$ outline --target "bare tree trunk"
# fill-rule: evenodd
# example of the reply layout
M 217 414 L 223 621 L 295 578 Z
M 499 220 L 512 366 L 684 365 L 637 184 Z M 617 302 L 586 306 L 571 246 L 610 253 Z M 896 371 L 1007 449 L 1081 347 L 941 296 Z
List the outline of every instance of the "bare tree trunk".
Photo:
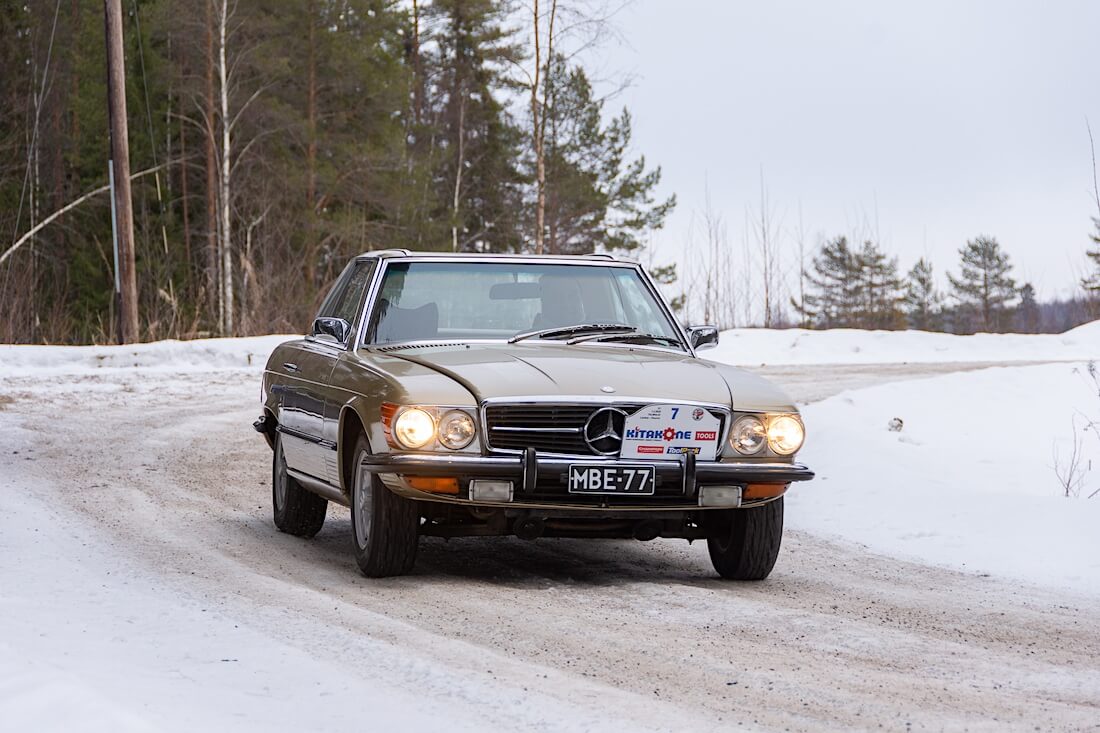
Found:
M 459 96 L 459 118 L 456 173 L 453 197 L 452 224 L 452 251 L 458 252 L 458 233 L 459 211 L 464 160 L 465 122 L 465 96 L 461 83 L 457 89 Z
M 247 334 L 252 331 L 252 317 L 253 310 L 251 302 L 253 298 L 252 287 L 256 279 L 254 266 L 252 260 L 252 250 L 253 232 L 256 227 L 260 225 L 266 216 L 267 210 L 260 216 L 250 222 L 246 228 L 244 248 L 240 257 L 241 263 L 241 288 L 240 299 L 242 306 L 242 313 L 240 326 L 242 333 Z
M 40 188 L 39 173 L 40 143 L 39 129 L 42 101 L 41 94 L 37 90 L 32 93 L 32 100 L 34 115 L 33 131 L 31 137 L 29 155 L 32 173 L 29 194 L 29 212 L 31 229 L 35 229 L 39 219 L 39 210 L 38 193 Z M 33 237 L 29 243 L 30 279 L 29 297 L 32 320 L 32 340 L 37 340 L 37 333 L 40 320 L 36 295 L 38 289 L 37 270 L 37 238 Z M 36 87 L 38 83 L 37 58 L 31 75 Z M 46 69 L 43 73 L 42 89 L 46 87 Z
M 316 236 L 316 165 L 317 149 L 316 120 L 317 112 L 316 103 L 317 97 L 316 74 L 316 24 L 315 19 L 316 5 L 315 0 L 310 0 L 307 6 L 308 20 L 308 51 L 307 114 L 307 225 L 307 253 L 304 264 L 305 278 L 308 285 L 311 289 L 316 281 L 316 268 L 317 252 L 315 244 Z
M 760 208 L 756 234 L 758 250 L 760 258 L 760 270 L 763 293 L 763 324 L 765 328 L 774 327 L 777 315 L 777 304 L 779 293 L 778 271 L 779 271 L 777 235 L 772 222 L 772 217 L 762 170 L 760 180 Z
M 806 311 L 806 299 L 805 290 L 807 275 L 806 266 L 805 243 L 805 235 L 803 221 L 801 203 L 799 206 L 799 221 L 797 234 L 798 270 L 798 295 L 799 325 L 803 328 L 808 328 L 808 323 Z
M 315 6 L 314 0 L 310 0 L 307 7 L 308 17 L 308 89 L 307 108 L 308 130 L 307 165 L 308 174 L 307 199 L 311 213 L 314 205 L 316 188 L 316 156 L 317 152 L 316 135 L 316 100 L 317 96 L 316 77 L 316 39 Z
M 191 244 L 190 217 L 190 208 L 188 178 L 188 166 L 186 144 L 186 126 L 181 124 L 179 137 L 180 157 L 180 185 L 184 244 L 185 254 L 187 283 L 185 292 L 190 293 L 192 280 L 193 266 Z
M 534 235 L 535 254 L 543 254 L 543 247 L 544 207 L 545 203 L 544 194 L 545 172 L 542 144 L 539 134 L 540 125 L 539 92 L 541 68 L 540 21 L 538 0 L 533 0 L 534 62 L 534 71 L 531 87 L 531 96 L 530 103 L 532 122 L 532 134 L 537 173 L 536 190 L 536 225 Z
M 230 158 L 231 154 L 230 137 L 230 118 L 228 112 L 228 71 L 226 55 L 226 42 L 228 18 L 228 0 L 220 0 L 219 15 L 219 28 L 218 68 L 220 84 L 220 97 L 222 128 L 221 167 L 221 194 L 220 198 L 221 220 L 222 289 L 224 306 L 222 328 L 223 335 L 232 336 L 234 332 L 234 296 L 233 291 L 232 244 L 230 228 L 231 191 L 230 180 Z
M 534 72 L 531 87 L 531 106 L 533 146 L 536 163 L 537 192 L 536 203 L 535 254 L 542 254 L 544 250 L 544 240 L 546 196 L 545 133 L 548 86 L 541 78 L 543 62 L 540 34 L 541 21 L 538 0 L 534 0 L 533 7 L 534 51 Z M 557 0 L 550 0 L 550 5 L 546 43 L 546 54 L 547 76 L 549 76 L 549 66 L 552 62 L 554 27 L 557 5 Z M 540 102 L 540 86 L 542 86 L 542 97 Z
M 418 0 L 413 0 L 412 5 L 413 36 L 412 41 L 412 65 L 414 78 L 413 83 L 413 122 L 418 126 L 422 123 L 424 92 L 424 85 L 420 43 L 420 9 Z
M 216 0 L 205 0 L 206 12 L 206 50 L 205 61 L 206 83 L 206 108 L 205 112 L 206 128 L 205 143 L 206 165 L 206 216 L 207 234 L 206 257 L 206 284 L 211 314 L 216 312 L 219 328 L 222 322 L 224 306 L 220 286 L 218 248 L 218 238 L 217 173 L 215 141 L 216 130 L 215 126 L 216 112 L 214 89 L 213 2 Z

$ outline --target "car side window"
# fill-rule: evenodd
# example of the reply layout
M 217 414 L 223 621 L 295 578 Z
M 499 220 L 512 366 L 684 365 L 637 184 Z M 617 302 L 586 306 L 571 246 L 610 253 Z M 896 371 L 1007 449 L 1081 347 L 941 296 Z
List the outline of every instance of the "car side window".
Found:
M 341 318 L 353 327 L 357 321 L 362 300 L 374 269 L 374 261 L 356 261 L 344 272 L 326 298 L 319 312 L 317 317 Z

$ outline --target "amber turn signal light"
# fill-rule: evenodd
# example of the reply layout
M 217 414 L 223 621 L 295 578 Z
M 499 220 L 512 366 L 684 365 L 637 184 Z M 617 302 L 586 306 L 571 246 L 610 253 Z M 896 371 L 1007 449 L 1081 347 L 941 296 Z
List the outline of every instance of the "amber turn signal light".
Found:
M 451 477 L 428 477 L 406 476 L 405 479 L 411 487 L 418 490 L 432 493 L 447 494 L 459 494 L 459 489 L 457 478 Z
M 790 484 L 749 484 L 744 488 L 743 497 L 746 500 L 751 500 L 771 498 L 777 497 L 783 495 L 787 490 Z

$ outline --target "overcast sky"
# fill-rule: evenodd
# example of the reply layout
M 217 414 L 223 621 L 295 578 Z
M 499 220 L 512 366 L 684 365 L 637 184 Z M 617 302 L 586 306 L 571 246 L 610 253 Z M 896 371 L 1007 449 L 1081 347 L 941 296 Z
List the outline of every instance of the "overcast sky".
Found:
M 634 83 L 612 106 L 628 105 L 635 117 L 635 149 L 664 170 L 663 190 L 677 193 L 680 206 L 655 241 L 659 260 L 678 260 L 693 212 L 701 210 L 707 184 L 713 206 L 725 215 L 734 244 L 740 244 L 746 205 L 757 205 L 761 166 L 776 214 L 788 232 L 797 227 L 799 206 L 809 239 L 848 233 L 876 223 L 884 247 L 898 255 L 904 271 L 922 254 L 930 256 L 941 280 L 945 269 L 957 270 L 957 250 L 967 239 L 983 233 L 997 237 L 1016 263 L 1018 280 L 1031 280 L 1043 296 L 1069 292 L 1079 275 L 1095 208 L 1086 118 L 1100 141 L 1100 2 L 818 2 L 730 2 L 719 0 L 638 0 L 616 18 L 624 43 L 603 46 L 596 66 L 635 75 Z

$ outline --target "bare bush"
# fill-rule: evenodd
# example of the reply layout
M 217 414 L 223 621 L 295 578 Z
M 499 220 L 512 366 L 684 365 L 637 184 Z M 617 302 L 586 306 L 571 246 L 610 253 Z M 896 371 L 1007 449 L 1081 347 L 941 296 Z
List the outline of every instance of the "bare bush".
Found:
M 1078 498 L 1085 479 L 1085 471 L 1082 464 L 1083 456 L 1083 447 L 1082 440 L 1078 432 L 1078 422 L 1076 416 L 1071 420 L 1072 430 L 1072 440 L 1068 456 L 1061 455 L 1056 444 L 1052 449 L 1054 464 L 1054 470 L 1061 487 L 1062 495 L 1067 498 Z
M 1055 474 L 1062 488 L 1062 495 L 1068 498 L 1078 498 L 1081 494 L 1092 468 L 1091 461 L 1084 456 L 1084 434 L 1091 432 L 1100 444 L 1100 419 L 1094 418 L 1079 410 L 1071 419 L 1072 439 L 1069 455 L 1061 455 L 1055 445 L 1053 452 Z M 1090 388 L 1100 401 L 1100 372 L 1095 361 L 1089 361 L 1085 368 L 1085 376 L 1090 383 Z M 1100 495 L 1099 486 L 1085 496 L 1090 499 Z M 1081 373 L 1075 368 L 1075 373 Z

